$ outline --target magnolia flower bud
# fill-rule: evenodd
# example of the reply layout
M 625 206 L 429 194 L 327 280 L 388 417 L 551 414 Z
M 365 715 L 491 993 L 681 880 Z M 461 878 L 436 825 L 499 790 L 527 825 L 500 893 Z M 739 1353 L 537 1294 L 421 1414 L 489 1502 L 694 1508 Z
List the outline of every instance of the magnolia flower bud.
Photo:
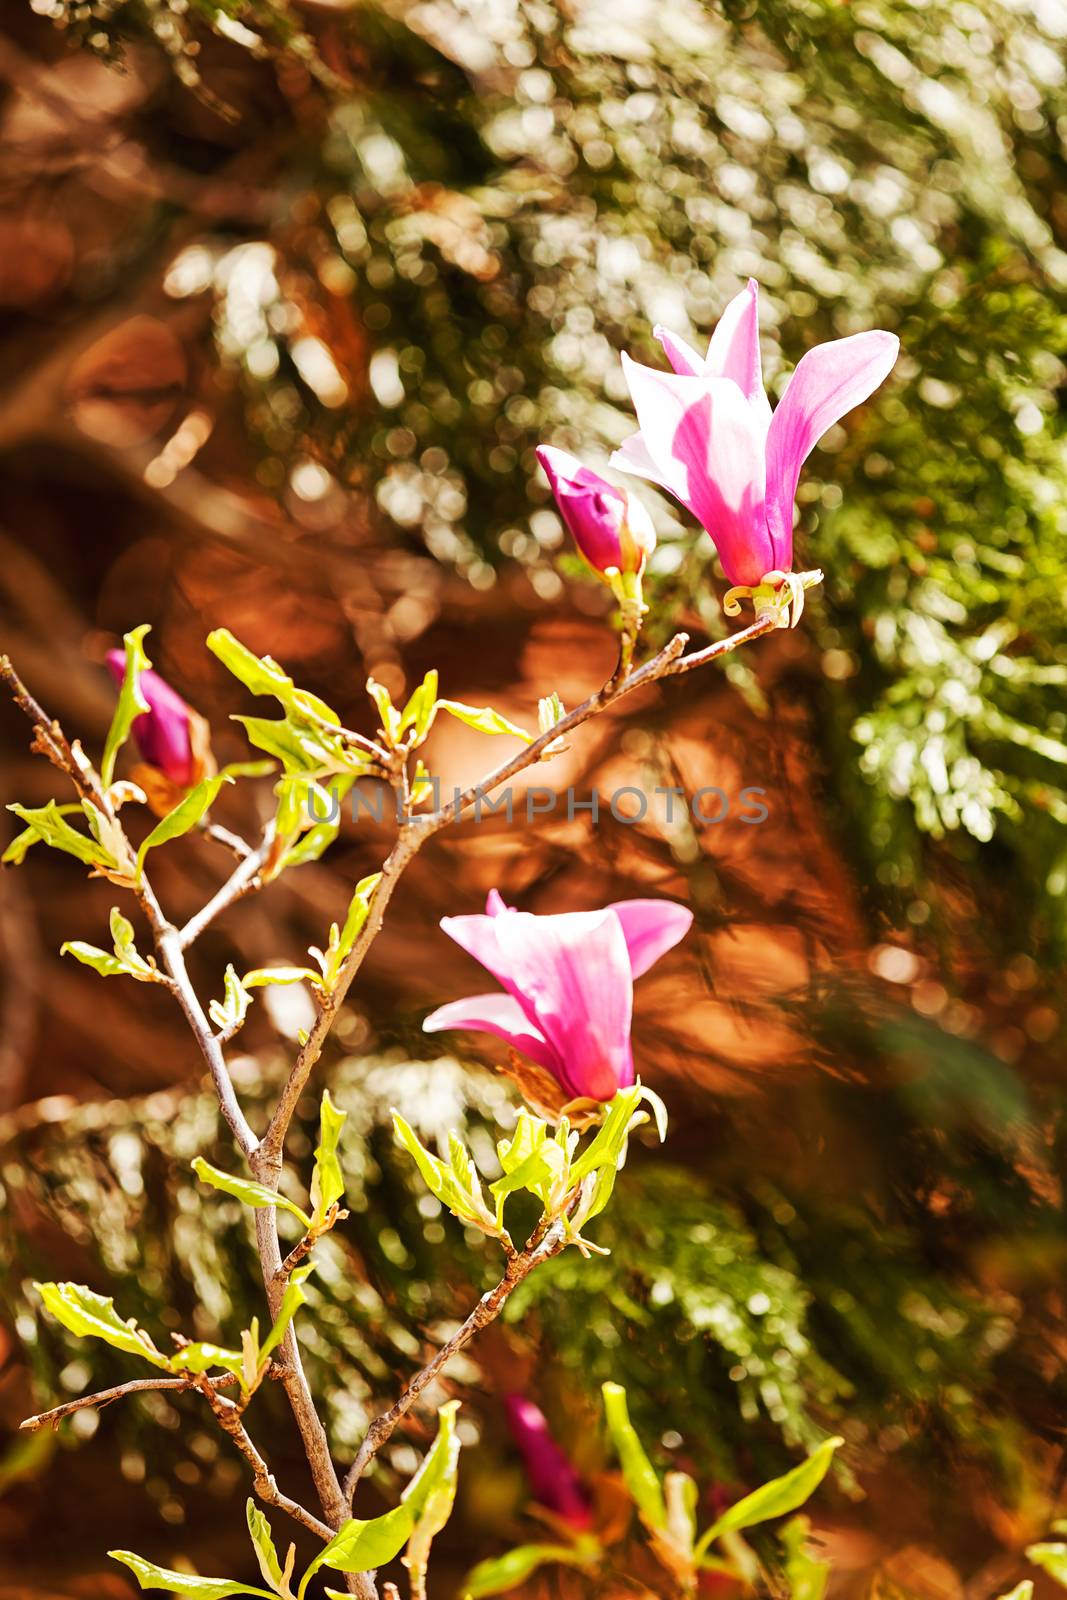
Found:
M 531 1488 L 538 1502 L 575 1528 L 588 1528 L 592 1520 L 589 1497 L 574 1467 L 551 1435 L 546 1418 L 538 1406 L 521 1394 L 508 1394 L 503 1401 L 513 1437 L 522 1455 Z
M 170 685 L 152 669 L 144 669 L 139 675 L 139 686 L 150 710 L 134 719 L 132 732 L 144 761 L 160 772 L 177 788 L 188 788 L 199 779 L 203 763 L 194 750 L 194 722 L 202 721 Z M 116 682 L 121 685 L 125 673 L 126 659 L 124 650 L 108 651 L 107 664 Z
M 591 566 L 602 575 L 613 569 L 623 574 L 640 574 L 657 541 L 650 514 L 636 497 L 616 487 L 564 451 L 548 446 L 540 446 L 536 452 L 548 478 L 562 516 L 579 549 Z

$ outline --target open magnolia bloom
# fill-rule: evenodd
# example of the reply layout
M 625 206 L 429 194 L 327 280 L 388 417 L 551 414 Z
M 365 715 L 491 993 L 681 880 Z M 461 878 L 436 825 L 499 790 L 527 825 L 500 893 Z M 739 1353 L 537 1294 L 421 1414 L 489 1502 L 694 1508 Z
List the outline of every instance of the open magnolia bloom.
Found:
M 681 339 L 658 327 L 654 330 L 674 370 L 670 373 L 642 366 L 623 354 L 623 365 L 640 427 L 610 459 L 613 466 L 654 481 L 672 493 L 703 525 L 715 543 L 727 579 L 738 587 L 757 587 L 766 575 L 781 583 L 792 568 L 794 499 L 802 464 L 822 435 L 850 410 L 868 398 L 893 369 L 900 341 L 887 331 L 869 331 L 814 347 L 798 364 L 773 415 L 763 386 L 758 334 L 758 284 L 753 279 L 726 307 L 703 358 Z
M 619 902 L 598 911 L 535 916 L 506 906 L 495 889 L 488 896 L 486 914 L 443 918 L 441 928 L 495 976 L 507 992 L 478 995 L 442 1006 L 423 1022 L 425 1031 L 465 1028 L 497 1035 L 550 1074 L 568 1096 L 607 1101 L 635 1081 L 630 1042 L 633 982 L 684 936 L 692 923 L 692 912 L 675 902 L 643 899 Z

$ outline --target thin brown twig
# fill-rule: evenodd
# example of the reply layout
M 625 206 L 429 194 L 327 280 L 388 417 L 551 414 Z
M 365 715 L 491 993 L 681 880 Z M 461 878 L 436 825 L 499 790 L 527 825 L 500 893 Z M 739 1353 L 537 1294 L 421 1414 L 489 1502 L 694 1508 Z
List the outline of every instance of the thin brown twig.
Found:
M 262 887 L 263 881 L 260 875 L 274 845 L 275 831 L 272 823 L 266 827 L 260 845 L 243 856 L 229 877 L 210 900 L 179 931 L 178 940 L 181 950 L 188 949 L 194 942 L 217 917 L 240 899 Z
M 281 1491 L 266 1462 L 253 1442 L 242 1422 L 240 1409 L 233 1401 L 217 1393 L 212 1382 L 204 1376 L 196 1384 L 205 1395 L 219 1424 L 232 1440 L 252 1469 L 255 1491 L 261 1500 L 284 1511 L 309 1531 L 326 1541 L 331 1539 L 335 1530 L 329 1527 Z
M 131 1394 L 153 1391 L 179 1391 L 203 1387 L 199 1377 L 190 1375 L 185 1377 L 136 1379 L 89 1395 L 82 1396 L 42 1413 L 24 1419 L 19 1425 L 21 1431 L 35 1432 L 47 1426 L 55 1428 L 67 1417 L 83 1409 L 101 1409 Z M 213 1387 L 221 1387 L 237 1381 L 235 1374 L 228 1372 L 208 1380 Z
M 448 1362 L 474 1338 L 477 1333 L 497 1317 L 511 1294 L 535 1268 L 559 1253 L 567 1242 L 563 1224 L 558 1218 L 549 1228 L 534 1234 L 524 1250 L 509 1256 L 504 1275 L 495 1287 L 483 1296 L 458 1330 L 412 1378 L 394 1404 L 371 1423 L 344 1481 L 343 1489 L 346 1505 L 350 1507 L 359 1480 L 377 1453 L 418 1397 L 433 1381 Z

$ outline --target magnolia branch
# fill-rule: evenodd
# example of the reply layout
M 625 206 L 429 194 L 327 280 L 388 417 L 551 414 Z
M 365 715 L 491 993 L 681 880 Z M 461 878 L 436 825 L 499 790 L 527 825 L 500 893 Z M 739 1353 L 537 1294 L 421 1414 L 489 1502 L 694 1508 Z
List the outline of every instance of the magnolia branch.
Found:
M 210 1072 L 221 1110 L 245 1158 L 254 1165 L 258 1142 L 238 1102 L 221 1046 L 204 1012 L 185 965 L 180 934 L 164 914 L 143 872 L 133 887 L 148 920 L 162 967 L 172 981 L 173 989 Z M 328 1538 L 344 1518 L 344 1504 L 324 1429 L 316 1411 L 291 1325 L 281 1347 L 284 1387 L 299 1430 L 317 1492 L 331 1527 Z M 93 805 L 122 833 L 116 813 L 90 765 L 78 757 L 56 722 L 52 722 L 27 690 L 6 657 L 0 659 L 0 675 L 8 682 L 16 702 L 35 726 L 35 744 Z M 274 1211 L 257 1213 L 257 1234 L 262 1274 L 272 1318 L 278 1315 L 282 1290 L 276 1279 L 281 1263 Z M 375 1600 L 377 1586 L 367 1575 L 348 1575 L 349 1590 L 364 1600 Z M 262 1228 L 262 1218 L 270 1216 L 270 1227 Z
M 402 873 L 425 841 L 442 828 L 461 819 L 487 794 L 552 752 L 552 745 L 595 715 L 636 690 L 709 663 L 782 625 L 778 618 L 770 616 L 687 657 L 683 655 L 688 635 L 678 634 L 650 662 L 620 678 L 617 673 L 582 704 L 434 816 L 416 816 L 408 812 L 406 771 L 371 741 L 353 734 L 353 742 L 387 759 L 405 811 L 397 840 L 386 861 L 366 919 L 330 993 L 322 998 L 316 1019 L 291 1071 L 263 1139 L 258 1141 L 237 1100 L 220 1040 L 212 1030 L 188 974 L 182 953 L 217 916 L 259 885 L 274 842 L 269 828 L 257 850 L 240 855 L 237 866 L 210 901 L 180 930 L 170 924 L 143 873 L 134 888 L 150 924 L 159 957 L 210 1072 L 222 1113 L 258 1181 L 276 1190 L 280 1181 L 285 1139 L 296 1108 L 351 985 L 377 933 Z M 457 1332 L 412 1379 L 394 1405 L 371 1423 L 342 1488 L 304 1371 L 291 1325 L 282 1344 L 283 1380 L 327 1523 L 322 1523 L 281 1492 L 243 1426 L 237 1406 L 216 1391 L 214 1380 L 196 1381 L 220 1423 L 251 1466 L 257 1493 L 327 1540 L 343 1522 L 360 1477 L 412 1405 L 453 1356 L 498 1315 L 511 1293 L 537 1266 L 564 1247 L 563 1225 L 558 1221 L 509 1258 L 503 1278 L 476 1306 Z M 116 813 L 95 774 L 25 688 L 5 657 L 0 667 L 16 701 L 36 726 L 36 745 L 121 832 Z M 291 1259 L 283 1263 L 273 1207 L 256 1212 L 256 1232 L 262 1275 L 272 1316 L 276 1318 Z M 41 1426 L 87 1404 L 105 1404 L 137 1389 L 191 1388 L 189 1378 L 135 1381 L 27 1420 L 23 1427 Z M 371 1573 L 345 1575 L 349 1590 L 364 1600 L 375 1600 L 378 1591 Z
M 265 830 L 260 844 L 256 849 L 245 852 L 229 877 L 214 895 L 179 931 L 178 942 L 182 950 L 187 949 L 217 917 L 244 896 L 261 888 L 263 884 L 261 874 L 274 848 L 275 830 L 272 822 Z
M 251 1439 L 242 1421 L 240 1408 L 232 1401 L 217 1392 L 215 1384 L 206 1375 L 197 1381 L 197 1386 L 204 1394 L 219 1424 L 232 1440 L 251 1468 L 256 1492 L 261 1501 L 282 1510 L 308 1530 L 328 1542 L 335 1531 L 310 1513 L 302 1506 L 280 1491 L 266 1462 Z
M 546 1229 L 535 1233 L 523 1251 L 512 1254 L 508 1259 L 504 1275 L 497 1285 L 481 1299 L 458 1330 L 438 1351 L 431 1361 L 416 1373 L 394 1404 L 371 1423 L 345 1479 L 343 1490 L 346 1504 L 351 1506 L 357 1484 L 370 1463 L 422 1392 L 431 1384 L 450 1360 L 499 1315 L 508 1298 L 536 1267 L 555 1256 L 564 1248 L 566 1238 L 562 1221 L 557 1219 Z
M 154 1391 L 181 1391 L 204 1387 L 200 1377 L 190 1375 L 185 1377 L 136 1379 L 95 1393 L 79 1397 L 43 1413 L 26 1418 L 19 1425 L 22 1431 L 35 1432 L 47 1427 L 55 1428 L 67 1417 L 84 1409 L 101 1409 L 132 1394 Z M 213 1391 L 236 1381 L 236 1375 L 228 1372 L 206 1380 Z
M 381 878 L 372 900 L 369 916 L 340 970 L 334 989 L 321 1001 L 316 1020 L 290 1074 L 261 1145 L 258 1159 L 268 1166 L 278 1161 L 290 1122 L 344 999 L 379 929 L 402 872 L 426 840 L 441 829 L 461 819 L 487 794 L 544 757 L 557 741 L 612 704 L 643 687 L 711 663 L 744 644 L 775 630 L 780 624 L 775 617 L 766 617 L 688 657 L 682 655 L 689 636 L 679 632 L 654 658 L 616 684 L 612 679 L 552 727 L 436 814 L 406 817 L 401 824 L 399 837 L 382 868 Z M 253 1164 L 260 1182 L 270 1181 Z

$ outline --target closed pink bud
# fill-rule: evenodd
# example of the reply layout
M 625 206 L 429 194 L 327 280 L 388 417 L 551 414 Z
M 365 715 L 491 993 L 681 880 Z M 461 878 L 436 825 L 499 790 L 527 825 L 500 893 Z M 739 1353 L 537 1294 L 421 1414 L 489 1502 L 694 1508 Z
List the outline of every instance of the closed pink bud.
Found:
M 522 1456 L 531 1488 L 537 1501 L 575 1528 L 588 1528 L 592 1521 L 590 1500 L 575 1469 L 552 1436 L 545 1416 L 535 1403 L 520 1394 L 508 1394 L 503 1401 L 512 1434 Z
M 657 541 L 650 514 L 636 497 L 616 487 L 566 452 L 549 446 L 540 446 L 536 452 L 549 480 L 561 514 L 579 549 L 591 566 L 602 574 L 613 568 L 624 574 L 640 574 Z
M 138 682 L 142 693 L 150 708 L 148 712 L 137 717 L 132 724 L 132 732 L 144 761 L 161 772 L 176 787 L 187 788 L 197 781 L 197 763 L 194 752 L 192 732 L 193 722 L 197 715 L 165 680 L 151 668 L 140 671 Z M 125 651 L 117 649 L 108 652 L 106 661 L 117 684 L 123 683 L 126 665 Z

